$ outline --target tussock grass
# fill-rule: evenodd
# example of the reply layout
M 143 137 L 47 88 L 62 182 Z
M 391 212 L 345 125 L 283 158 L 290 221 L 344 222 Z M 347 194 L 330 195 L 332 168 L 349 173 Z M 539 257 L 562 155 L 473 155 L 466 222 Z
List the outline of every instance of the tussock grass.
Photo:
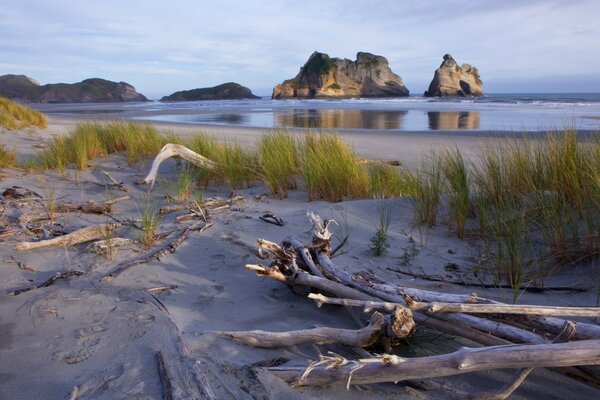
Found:
M 34 127 L 47 128 L 47 121 L 46 116 L 38 111 L 18 104 L 4 97 L 0 97 L 0 127 L 3 127 L 9 130 L 17 130 L 29 127 Z
M 378 162 L 367 166 L 370 183 L 370 197 L 375 198 L 387 199 L 404 196 L 413 196 L 416 192 L 416 180 L 413 174 L 408 170 L 402 167 L 396 167 L 382 162 Z
M 493 251 L 498 275 L 516 289 L 528 278 L 547 274 L 557 269 L 596 258 L 600 255 L 600 142 L 578 137 L 576 130 L 567 126 L 561 130 L 548 133 L 544 136 L 531 139 L 514 139 L 503 142 L 488 143 L 482 147 L 479 160 L 470 164 L 466 163 L 459 149 L 447 149 L 430 157 L 414 174 L 416 189 L 413 199 L 415 218 L 418 224 L 432 226 L 436 221 L 442 198 L 447 200 L 449 215 L 458 237 L 465 237 L 469 217 L 477 215 L 479 223 L 478 233 Z M 475 229 L 476 223 L 468 226 Z
M 277 194 L 282 198 L 287 198 L 288 190 L 296 187 L 295 177 L 298 173 L 300 164 L 297 141 L 294 135 L 288 131 L 284 130 L 272 130 L 262 135 L 257 146 L 257 157 L 260 170 L 260 177 L 267 183 L 273 196 Z
M 352 150 L 339 136 L 331 134 L 307 132 L 301 151 L 301 158 L 302 172 L 308 191 L 309 200 L 319 197 L 325 200 L 338 202 L 348 198 L 368 198 L 370 193 L 370 185 L 368 172 L 360 162 Z
M 155 156 L 165 143 L 165 139 L 152 125 L 143 123 L 118 121 L 102 122 L 91 121 L 78 124 L 73 132 L 66 136 L 55 138 L 50 145 L 37 159 L 33 164 L 41 168 L 58 168 L 62 170 L 69 164 L 73 163 L 81 171 L 94 159 L 118 152 L 125 152 L 129 163 L 134 163 L 146 158 Z
M 16 165 L 17 161 L 15 152 L 6 148 L 3 144 L 0 144 L 0 168 L 7 168 Z
M 451 150 L 445 150 L 441 155 L 441 162 L 444 166 L 443 171 L 445 179 L 448 185 L 448 199 L 450 212 L 455 224 L 457 236 L 462 239 L 465 235 L 465 227 L 467 219 L 471 213 L 470 190 L 470 182 L 468 168 L 458 148 L 456 147 Z
M 151 248 L 156 241 L 156 232 L 162 220 L 162 216 L 160 212 L 160 207 L 151 201 L 149 196 L 146 195 L 141 198 L 140 203 L 140 209 L 141 219 L 140 223 L 141 231 L 139 239 L 140 243 L 147 249 Z

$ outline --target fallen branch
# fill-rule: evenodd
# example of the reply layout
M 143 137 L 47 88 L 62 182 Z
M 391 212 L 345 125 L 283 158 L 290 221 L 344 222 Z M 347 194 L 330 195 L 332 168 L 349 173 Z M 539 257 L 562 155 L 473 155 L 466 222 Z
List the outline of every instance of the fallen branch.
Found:
M 446 277 L 436 277 L 426 274 L 421 274 L 413 272 L 400 270 L 396 268 L 386 267 L 386 269 L 400 274 L 433 282 L 442 282 L 449 283 L 461 286 L 467 286 L 496 289 L 500 288 L 505 289 L 517 289 L 516 287 L 507 284 L 495 283 L 489 284 L 482 282 L 467 282 L 463 280 L 450 279 Z M 589 289 L 566 286 L 558 286 L 542 287 L 527 285 L 517 287 L 520 292 L 521 291 L 537 292 L 554 291 L 564 291 L 585 292 Z
M 496 313 L 530 315 L 549 315 L 570 316 L 593 317 L 600 316 L 600 308 L 590 307 L 569 307 L 505 304 L 473 304 L 455 303 L 421 302 L 409 300 L 406 305 L 413 311 L 426 311 L 432 313 L 444 312 L 451 313 Z M 309 294 L 309 298 L 316 301 L 319 306 L 323 304 L 334 304 L 347 306 L 362 307 L 368 310 L 372 309 L 380 311 L 393 311 L 397 306 L 405 307 L 401 304 L 388 302 L 374 302 L 360 301 L 348 299 L 331 298 L 318 294 Z
M 123 182 L 119 182 L 114 179 L 107 171 L 103 170 L 101 172 L 111 181 L 111 185 L 109 186 L 112 186 L 122 191 L 127 192 L 128 192 L 128 190 L 125 186 Z
M 111 281 L 130 268 L 136 265 L 146 263 L 156 259 L 156 260 L 160 260 L 160 258 L 170 253 L 174 253 L 179 246 L 187 239 L 187 233 L 195 231 L 203 232 L 212 226 L 212 223 L 203 223 L 187 227 L 180 232 L 175 238 L 174 240 L 140 256 L 122 262 L 116 265 L 113 269 L 113 271 L 107 274 L 100 279 L 101 282 L 107 282 Z
M 84 275 L 84 272 L 75 270 L 73 271 L 68 271 L 63 273 L 59 272 L 55 273 L 55 275 L 40 284 L 33 286 L 25 288 L 15 290 L 7 293 L 12 296 L 15 296 L 28 291 L 41 288 L 50 286 L 59 280 L 69 280 L 75 277 L 78 277 Z
M 172 378 L 168 370 L 165 358 L 163 352 L 159 350 L 156 353 L 159 374 L 163 395 L 163 400 L 174 400 L 173 391 Z
M 94 226 L 88 227 L 80 229 L 65 235 L 50 239 L 33 242 L 18 242 L 14 249 L 21 251 L 53 246 L 70 246 L 90 241 L 102 239 L 110 236 L 111 232 L 120 226 L 120 224 L 102 224 Z
M 367 347 L 375 343 L 384 328 L 384 316 L 380 313 L 374 313 L 368 325 L 364 328 L 357 330 L 353 330 L 324 327 L 286 332 L 268 332 L 259 330 L 242 332 L 235 332 L 219 331 L 213 332 L 218 335 L 231 338 L 235 340 L 255 347 L 268 348 L 274 348 L 289 347 L 307 343 L 312 343 L 321 345 L 338 343 L 360 347 Z
M 179 157 L 197 166 L 212 170 L 216 168 L 217 164 L 214 162 L 193 151 L 182 145 L 168 143 L 162 148 L 153 161 L 150 172 L 142 182 L 142 184 L 149 184 L 153 187 L 159 168 L 162 162 L 172 157 Z
M 537 367 L 560 367 L 590 365 L 600 365 L 600 340 L 589 340 L 555 344 L 527 345 L 508 345 L 477 348 L 464 348 L 453 353 L 435 356 L 415 358 L 402 358 L 391 354 L 371 359 L 348 360 L 336 354 L 330 357 L 322 356 L 320 361 L 306 368 L 298 367 L 274 367 L 266 369 L 279 378 L 299 386 L 308 386 L 323 385 L 341 381 L 354 384 L 366 384 L 448 376 L 477 371 L 511 368 Z
M 259 217 L 259 219 L 272 224 L 279 226 L 283 226 L 285 225 L 285 221 L 281 218 L 271 213 L 266 213 Z

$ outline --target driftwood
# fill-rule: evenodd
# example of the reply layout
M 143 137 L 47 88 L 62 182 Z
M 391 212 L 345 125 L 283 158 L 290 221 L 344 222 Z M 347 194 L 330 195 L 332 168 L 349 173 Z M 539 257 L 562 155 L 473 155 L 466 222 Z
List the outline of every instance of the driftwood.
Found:
M 588 323 L 574 323 L 557 318 L 552 315 L 597 316 L 600 308 L 551 307 L 510 305 L 479 297 L 475 294 L 465 295 L 449 294 L 392 285 L 381 280 L 369 272 L 349 274 L 330 260 L 330 233 L 327 227 L 332 221 L 324 221 L 317 215 L 310 212 L 306 213 L 313 226 L 312 243 L 304 246 L 295 238 L 284 241 L 282 246 L 266 240 L 259 239 L 259 256 L 271 260 L 271 265 L 246 265 L 248 269 L 290 285 L 299 293 L 298 287 L 307 287 L 340 298 L 336 299 L 317 294 L 308 295 L 320 304 L 331 303 L 349 307 L 360 307 L 367 313 L 378 311 L 399 315 L 402 311 L 412 312 L 411 319 L 419 325 L 425 326 L 487 346 L 505 346 L 466 350 L 448 355 L 409 360 L 391 356 L 351 361 L 338 356 L 324 357 L 306 370 L 295 368 L 268 369 L 287 381 L 300 379 L 300 384 L 320 384 L 351 379 L 353 383 L 371 383 L 452 375 L 465 372 L 499 368 L 523 368 L 508 387 L 496 392 L 482 394 L 483 398 L 504 399 L 530 374 L 527 368 L 542 367 L 561 367 L 558 372 L 595 384 L 599 383 L 594 367 L 580 367 L 584 365 L 600 365 L 600 326 Z M 563 346 L 552 342 L 551 337 L 556 335 L 567 326 L 571 333 L 561 339 L 580 338 L 594 338 L 586 343 L 591 346 L 591 352 L 579 357 L 584 352 L 583 348 L 568 342 Z M 388 315 L 385 320 L 393 322 L 393 318 Z M 386 323 L 386 333 L 392 323 Z
M 160 258 L 170 253 L 174 253 L 177 249 L 187 238 L 187 233 L 195 231 L 203 232 L 213 225 L 210 223 L 202 223 L 200 224 L 186 227 L 185 229 L 181 230 L 174 240 L 148 252 L 142 255 L 122 262 L 113 267 L 112 271 L 101 278 L 100 282 L 107 282 L 111 281 L 130 268 L 134 266 L 156 260 L 160 260 Z
M 337 355 L 329 357 L 321 356 L 321 360 L 307 368 L 295 367 L 274 367 L 267 369 L 276 376 L 297 386 L 330 384 L 336 382 L 350 382 L 354 384 L 364 384 L 386 382 L 395 382 L 411 379 L 420 379 L 455 375 L 471 372 L 497 369 L 531 367 L 563 367 L 577 365 L 600 365 L 600 340 L 588 340 L 556 344 L 526 345 L 508 345 L 477 348 L 464 348 L 453 353 L 435 356 L 415 358 L 403 358 L 392 355 L 385 355 L 381 357 L 352 361 Z
M 412 310 L 426 311 L 432 313 L 444 312 L 449 313 L 501 313 L 505 314 L 571 316 L 592 317 L 600 316 L 600 308 L 592 307 L 569 307 L 547 306 L 508 304 L 477 304 L 426 302 L 420 302 L 409 300 L 406 305 Z M 319 305 L 324 304 L 334 304 L 386 311 L 392 311 L 399 306 L 404 307 L 403 304 L 384 302 L 371 302 L 334 298 L 329 298 L 322 295 L 314 294 L 309 294 L 309 298 L 315 300 Z
M 426 274 L 422 274 L 408 271 L 403 271 L 396 268 L 387 267 L 386 269 L 400 274 L 429 281 L 449 283 L 461 286 L 466 286 L 497 289 L 499 288 L 506 289 L 515 289 L 511 285 L 499 283 L 469 282 L 462 280 L 450 279 L 447 277 L 437 277 Z M 519 291 L 537 292 L 554 291 L 560 291 L 583 292 L 587 291 L 589 289 L 566 286 L 552 286 L 544 287 L 529 285 L 518 286 Z
M 111 200 L 102 202 L 88 201 L 83 203 L 63 202 L 57 203 L 52 212 L 57 213 L 80 212 L 88 214 L 104 214 L 112 212 L 112 207 L 119 202 L 131 199 L 128 195 Z M 25 224 L 52 219 L 49 210 L 42 212 L 25 213 L 19 216 L 18 221 L 21 224 Z
M 15 247 L 16 250 L 28 250 L 54 246 L 70 246 L 82 243 L 105 238 L 110 236 L 111 232 L 120 226 L 119 224 L 99 224 L 101 225 L 92 226 L 83 228 L 62 236 L 46 240 L 42 240 L 37 242 L 19 242 Z
M 105 186 L 110 186 L 114 187 L 119 190 L 126 192 L 128 192 L 128 190 L 126 186 L 125 186 L 123 182 L 119 182 L 114 179 L 107 171 L 103 170 L 101 171 L 111 182 L 111 184 Z
M 156 352 L 156 357 L 158 366 L 158 370 L 163 394 L 163 400 L 174 400 L 172 378 L 170 373 L 167 367 L 167 363 L 164 355 L 160 350 Z
M 384 316 L 380 313 L 374 313 L 368 325 L 364 328 L 357 330 L 340 329 L 324 327 L 286 332 L 269 332 L 258 330 L 254 331 L 236 332 L 218 331 L 214 333 L 220 336 L 228 337 L 248 345 L 265 348 L 284 348 L 306 343 L 321 344 L 319 345 L 338 343 L 360 347 L 367 347 L 375 343 L 384 328 Z
M 153 187 L 161 163 L 172 157 L 179 157 L 195 165 L 211 170 L 215 169 L 217 165 L 215 162 L 208 159 L 182 145 L 168 143 L 163 147 L 154 159 L 150 170 L 148 174 L 141 183 L 144 184 L 149 184 Z
M 59 280 L 69 280 L 75 277 L 78 277 L 84 275 L 84 272 L 75 270 L 74 271 L 60 272 L 55 273 L 52 277 L 41 283 L 30 287 L 19 289 L 9 292 L 9 295 L 15 296 L 28 291 L 41 288 L 50 286 Z
M 108 238 L 104 240 L 100 240 L 93 242 L 88 245 L 87 250 L 98 254 L 102 254 L 107 252 L 111 249 L 118 247 L 121 247 L 135 244 L 137 242 L 131 239 L 125 238 L 116 237 L 114 238 Z

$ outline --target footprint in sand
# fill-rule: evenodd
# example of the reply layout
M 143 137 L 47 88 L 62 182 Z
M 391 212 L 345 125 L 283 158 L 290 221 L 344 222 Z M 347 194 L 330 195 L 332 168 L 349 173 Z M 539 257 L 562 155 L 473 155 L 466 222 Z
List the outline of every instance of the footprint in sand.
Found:
M 61 360 L 68 364 L 74 364 L 82 362 L 90 358 L 98 348 L 101 342 L 101 333 L 107 330 L 107 329 L 102 322 L 98 322 L 84 328 L 77 330 L 75 334 L 77 349 L 70 351 L 59 351 L 54 354 L 55 359 Z
M 132 316 L 128 321 L 128 325 L 131 330 L 132 328 L 133 335 L 135 338 L 139 338 L 143 337 L 146 333 L 150 325 L 155 321 L 156 317 L 150 314 L 138 314 Z
M 212 283 L 213 284 L 208 284 L 200 286 L 199 291 L 201 294 L 197 297 L 196 302 L 199 306 L 200 309 L 204 309 L 210 305 L 213 301 L 215 297 L 224 291 L 224 287 L 220 284 Z

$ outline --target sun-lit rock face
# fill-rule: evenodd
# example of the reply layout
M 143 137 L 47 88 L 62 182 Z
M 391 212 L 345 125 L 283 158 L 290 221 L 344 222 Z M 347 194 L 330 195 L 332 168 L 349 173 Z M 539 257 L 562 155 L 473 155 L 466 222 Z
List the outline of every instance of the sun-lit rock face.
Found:
M 398 75 L 392 72 L 385 57 L 362 52 L 357 53 L 356 62 L 348 59 L 330 58 L 327 54 L 314 52 L 309 58 L 296 77 L 285 81 L 273 88 L 272 99 L 307 98 L 373 97 L 391 97 L 408 96 L 409 92 Z
M 483 95 L 482 83 L 477 68 L 467 64 L 458 65 L 451 55 L 447 54 L 443 58 L 443 62 L 435 72 L 434 77 L 424 95 L 430 97 L 451 97 L 474 96 L 479 96 Z

